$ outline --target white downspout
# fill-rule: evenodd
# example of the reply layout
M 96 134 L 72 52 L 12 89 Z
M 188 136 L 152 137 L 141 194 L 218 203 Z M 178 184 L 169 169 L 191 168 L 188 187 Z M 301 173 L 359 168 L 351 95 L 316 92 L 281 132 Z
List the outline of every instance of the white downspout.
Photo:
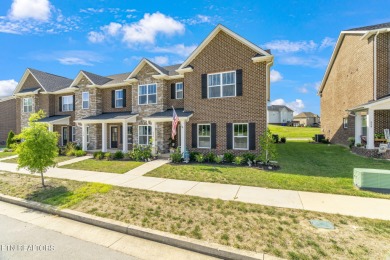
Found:
M 271 61 L 266 64 L 266 92 L 267 90 L 266 97 L 266 126 L 268 129 L 268 122 L 269 118 L 268 111 L 268 103 L 270 100 L 270 68 L 273 64 L 273 56 Z

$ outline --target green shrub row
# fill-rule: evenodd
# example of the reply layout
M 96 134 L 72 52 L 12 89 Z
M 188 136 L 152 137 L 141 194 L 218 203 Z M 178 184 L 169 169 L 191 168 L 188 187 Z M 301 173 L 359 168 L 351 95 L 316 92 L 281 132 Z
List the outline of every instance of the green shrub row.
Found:
M 125 153 L 121 152 L 123 151 L 116 151 L 115 153 L 105 152 L 100 151 L 93 153 L 93 158 L 97 160 L 114 160 L 131 159 L 137 161 L 147 161 L 153 158 L 151 146 L 145 146 L 135 145 L 131 152 Z

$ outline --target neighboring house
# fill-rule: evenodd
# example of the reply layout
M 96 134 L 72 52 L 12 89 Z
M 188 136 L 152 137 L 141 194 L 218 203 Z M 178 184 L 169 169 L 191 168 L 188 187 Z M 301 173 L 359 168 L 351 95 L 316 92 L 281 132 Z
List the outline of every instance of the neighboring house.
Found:
M 282 105 L 270 105 L 272 106 L 268 106 L 267 110 L 268 116 L 267 114 L 268 123 L 273 124 L 285 124 L 289 123 L 293 121 L 293 110 L 286 106 Z
M 296 126 L 311 126 L 314 124 L 318 124 L 320 123 L 320 119 L 319 116 L 311 112 L 301 112 L 301 113 L 293 117 L 293 124 Z
M 376 146 L 374 138 L 375 133 L 384 133 L 384 129 L 390 129 L 390 22 L 376 25 L 363 27 L 342 31 L 339 37 L 319 90 L 319 94 L 321 98 L 321 125 L 324 133 L 331 142 L 346 144 L 349 137 L 355 137 L 356 143 L 364 143 L 366 139 L 368 149 L 372 149 Z
M 48 123 L 51 130 L 59 132 L 61 137 L 60 145 L 65 145 L 68 141 L 76 142 L 82 145 L 83 150 L 96 150 L 121 149 L 125 152 L 137 144 L 146 145 L 151 141 L 155 152 L 168 153 L 171 143 L 181 147 L 181 151 L 190 150 L 221 153 L 228 152 L 241 153 L 249 150 L 259 152 L 258 138 L 266 129 L 266 109 L 270 94 L 270 68 L 273 63 L 273 55 L 219 24 L 182 64 L 162 67 L 146 59 L 142 59 L 132 72 L 108 76 L 102 76 L 81 70 L 74 80 L 31 69 L 27 69 L 14 94 L 17 98 L 17 111 L 18 131 L 27 125 L 27 120 L 30 114 L 41 109 L 45 110 L 48 116 L 41 121 Z M 170 141 L 173 111 L 173 106 L 180 120 L 175 139 Z
M 15 134 L 16 130 L 16 101 L 15 97 L 11 96 L 9 97 L 0 97 L 0 112 L 1 110 L 0 117 L 0 145 L 4 145 L 6 142 L 8 136 L 8 132 L 12 130 Z

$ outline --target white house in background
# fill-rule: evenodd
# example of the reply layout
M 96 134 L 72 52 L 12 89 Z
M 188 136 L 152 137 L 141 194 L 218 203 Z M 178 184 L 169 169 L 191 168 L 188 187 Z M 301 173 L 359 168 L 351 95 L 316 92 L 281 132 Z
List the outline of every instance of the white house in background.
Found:
M 283 124 L 288 123 L 293 121 L 293 110 L 286 106 L 282 105 L 272 105 L 267 107 L 267 118 L 268 122 L 266 123 L 275 124 Z

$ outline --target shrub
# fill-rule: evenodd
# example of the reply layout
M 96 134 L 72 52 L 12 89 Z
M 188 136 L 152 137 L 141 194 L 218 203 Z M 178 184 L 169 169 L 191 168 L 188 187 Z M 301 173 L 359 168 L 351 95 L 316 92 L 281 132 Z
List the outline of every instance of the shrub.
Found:
M 15 135 L 13 131 L 11 130 L 8 134 L 8 136 L 6 142 L 6 147 L 9 149 L 13 148 L 13 144 L 16 142 L 14 138 Z
M 190 153 L 190 161 L 196 161 L 196 156 L 200 154 L 201 153 L 193 151 L 191 152 Z
M 119 150 L 117 151 L 113 154 L 113 159 L 116 160 L 120 160 L 124 158 L 124 155 L 122 151 Z
M 104 153 L 101 151 L 97 151 L 99 152 L 94 152 L 93 154 L 93 158 L 97 160 L 100 160 L 104 158 Z
M 230 163 L 234 161 L 235 156 L 231 153 L 225 153 L 224 156 L 224 161 L 227 161 L 225 162 Z
M 2 151 L 5 152 L 13 152 L 13 149 L 10 149 L 6 148 Z
M 204 157 L 205 160 L 210 163 L 214 162 L 215 160 L 216 155 L 212 152 L 208 152 L 210 153 L 207 153 Z
M 80 150 L 82 149 L 77 149 L 77 145 L 75 143 L 69 142 L 68 142 L 65 147 L 63 153 L 67 156 L 74 156 L 76 151 Z
M 198 154 L 195 156 L 195 160 L 199 163 L 200 163 L 204 162 L 205 158 L 204 159 L 204 155 L 199 153 L 200 154 Z
M 109 160 L 113 159 L 112 158 L 112 154 L 109 152 L 105 152 L 107 153 L 104 153 L 103 157 L 104 155 L 104 159 Z
M 170 158 L 173 163 L 180 163 L 182 159 L 182 155 L 180 150 L 178 147 L 174 152 L 170 154 Z
M 245 153 L 242 155 L 244 162 L 252 161 L 250 162 L 253 162 L 256 158 L 256 154 L 250 153 Z
M 349 137 L 347 140 L 349 144 L 349 148 L 352 149 L 352 148 L 355 144 L 355 138 L 353 137 Z
M 280 143 L 286 143 L 286 137 L 281 137 L 280 141 L 282 142 Z
M 129 154 L 129 157 L 134 160 L 139 161 L 144 161 L 152 158 L 152 149 L 150 145 L 144 146 L 138 145 L 137 144 Z
M 86 152 L 81 150 L 76 150 L 74 154 L 77 158 L 78 157 L 85 156 L 86 154 Z
M 278 143 L 279 141 L 279 136 L 276 134 L 272 134 L 272 138 L 274 142 L 274 143 Z
M 234 158 L 234 164 L 239 165 L 243 164 L 244 160 L 244 158 L 240 156 L 238 156 Z
M 259 142 L 261 150 L 260 157 L 262 162 L 267 164 L 270 160 L 276 160 L 277 154 L 276 147 L 275 145 L 273 136 L 270 130 L 267 127 L 267 129 L 260 138 Z
M 65 155 L 68 156 L 75 156 L 75 154 L 76 150 L 70 150 L 67 152 L 65 152 Z
M 214 159 L 215 162 L 219 164 L 223 162 L 223 155 L 217 155 Z
M 361 143 L 357 143 L 356 146 L 358 147 L 362 147 L 362 144 Z
M 329 139 L 321 139 L 321 143 L 326 144 L 330 144 L 330 143 Z

